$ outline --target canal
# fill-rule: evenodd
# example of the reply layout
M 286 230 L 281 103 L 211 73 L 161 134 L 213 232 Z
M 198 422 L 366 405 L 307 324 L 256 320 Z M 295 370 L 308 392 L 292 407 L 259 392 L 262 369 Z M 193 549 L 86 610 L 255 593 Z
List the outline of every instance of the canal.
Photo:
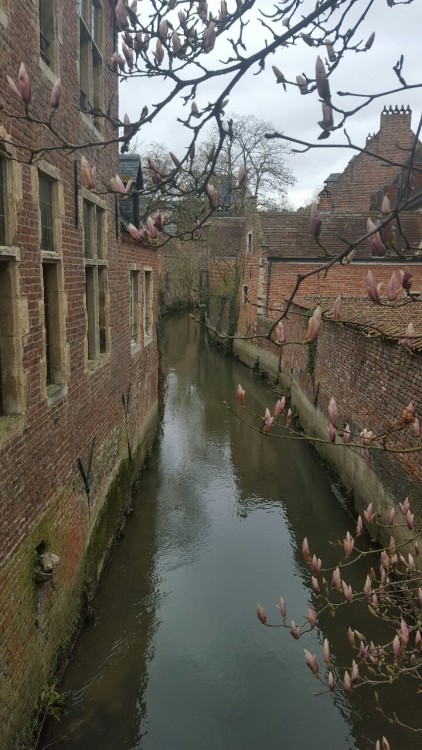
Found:
M 235 407 L 235 391 L 239 381 L 246 389 L 248 408 L 261 415 L 277 398 L 269 383 L 210 345 L 203 330 L 184 315 L 167 320 L 164 332 L 164 357 L 167 379 L 164 417 L 154 452 L 136 488 L 133 511 L 111 562 L 105 572 L 95 604 L 96 617 L 83 634 L 62 688 L 69 693 L 69 709 L 60 722 L 51 721 L 38 747 L 77 750 L 253 750 L 259 748 L 295 750 L 374 748 L 377 737 L 388 736 L 393 750 L 421 747 L 420 740 L 389 725 L 375 711 L 372 694 L 366 687 L 346 695 L 340 691 L 314 696 L 322 687 L 304 663 L 303 648 L 316 653 L 321 665 L 321 643 L 326 636 L 333 645 L 335 677 L 355 656 L 345 636 L 348 625 L 373 633 L 374 621 L 365 610 L 348 604 L 333 618 L 327 614 L 316 628 L 297 641 L 283 628 L 264 628 L 254 612 L 259 600 L 273 623 L 281 622 L 276 606 L 281 593 L 286 601 L 288 621 L 302 622 L 309 601 L 315 601 L 300 546 L 305 535 L 326 566 L 341 557 L 329 541 L 343 538 L 347 529 L 354 530 L 354 523 L 312 447 L 305 443 L 282 440 L 254 433 L 223 406 L 224 399 Z M 381 693 L 387 711 L 398 708 L 400 688 Z M 366 570 L 358 565 L 348 578 L 352 586 L 363 586 Z M 403 697 L 411 716 L 415 705 Z

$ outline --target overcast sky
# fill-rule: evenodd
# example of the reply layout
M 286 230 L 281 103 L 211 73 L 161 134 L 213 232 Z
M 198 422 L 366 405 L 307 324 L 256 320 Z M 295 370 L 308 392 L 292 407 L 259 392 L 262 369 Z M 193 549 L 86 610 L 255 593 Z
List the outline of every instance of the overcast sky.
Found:
M 413 4 L 389 8 L 386 0 L 374 0 L 374 4 L 363 24 L 357 39 L 366 40 L 373 30 L 377 34 L 371 50 L 364 54 L 348 56 L 330 78 L 333 103 L 350 108 L 360 100 L 336 96 L 337 90 L 370 94 L 399 87 L 398 79 L 392 69 L 402 53 L 404 57 L 403 75 L 408 84 L 422 82 L 422 0 L 414 0 Z M 295 80 L 297 74 L 304 72 L 314 78 L 316 51 L 300 41 L 295 47 L 280 50 L 268 59 L 266 70 L 257 76 L 248 73 L 231 94 L 226 111 L 245 115 L 250 114 L 273 123 L 275 130 L 315 143 L 321 131 L 317 123 L 321 116 L 321 105 L 316 92 L 307 96 L 301 96 L 296 88 L 288 88 L 287 94 L 281 85 L 276 85 L 271 66 L 276 65 L 289 80 Z M 289 155 L 288 162 L 296 178 L 296 184 L 289 192 L 289 199 L 297 207 L 308 201 L 315 189 L 321 189 L 324 180 L 330 172 L 342 171 L 354 153 L 340 149 L 328 149 Z M 422 88 L 377 99 L 347 122 L 347 131 L 353 143 L 364 146 L 367 135 L 378 131 L 381 111 L 384 105 L 410 105 L 412 109 L 412 127 L 415 131 L 422 109 Z M 153 141 L 165 143 L 168 149 L 181 155 L 190 142 L 190 133 L 177 123 L 177 117 L 186 117 L 188 112 L 179 99 L 161 113 L 155 121 L 142 130 L 138 141 L 142 156 L 142 145 Z M 145 103 L 150 109 L 166 95 L 168 88 L 165 82 L 142 79 L 122 83 L 120 90 L 121 111 L 128 113 L 131 120 L 137 120 Z M 199 107 L 204 106 L 220 93 L 221 79 L 215 79 L 197 92 L 196 100 Z M 248 28 L 250 48 L 271 40 L 269 32 L 256 22 L 251 22 Z M 203 59 L 210 69 L 216 68 L 224 57 L 224 51 L 218 41 L 215 51 Z M 342 131 L 336 131 L 327 142 L 343 144 L 347 141 Z M 218 16 L 219 0 L 209 0 L 208 7 Z M 261 0 L 260 7 L 270 12 L 273 5 L 269 0 Z M 137 5 L 143 12 L 147 5 L 142 2 Z M 235 0 L 227 0 L 229 12 Z M 316 4 L 309 0 L 311 9 Z

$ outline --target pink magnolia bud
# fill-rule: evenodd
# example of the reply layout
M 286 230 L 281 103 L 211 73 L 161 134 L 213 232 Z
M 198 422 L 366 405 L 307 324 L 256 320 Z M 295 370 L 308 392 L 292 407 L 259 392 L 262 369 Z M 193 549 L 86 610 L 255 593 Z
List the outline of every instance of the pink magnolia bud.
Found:
M 343 579 L 342 581 L 342 585 L 343 593 L 345 597 L 346 601 L 350 603 L 352 600 L 352 589 L 351 585 L 347 585 Z
M 360 659 L 362 660 L 366 658 L 368 649 L 367 648 L 363 642 L 364 641 L 360 641 L 359 653 L 358 654 Z
M 318 209 L 317 203 L 314 202 L 311 207 L 309 225 L 309 231 L 312 237 L 316 239 L 321 235 L 322 222 L 319 210 Z
M 296 82 L 299 88 L 301 95 L 303 95 L 307 94 L 308 90 L 308 85 L 306 80 L 304 76 L 300 75 L 296 76 Z
M 381 239 L 379 232 L 376 226 L 372 220 L 369 217 L 367 220 L 367 233 L 373 232 L 368 238 L 368 240 L 371 246 L 373 254 L 378 257 L 382 257 L 386 254 L 386 249 Z
M 403 619 L 401 619 L 399 637 L 401 642 L 404 647 L 406 647 L 409 641 L 409 631 L 408 627 L 406 623 Z
M 96 184 L 95 173 L 95 167 L 91 168 L 86 158 L 83 155 L 81 158 L 81 170 L 82 182 L 83 186 L 89 190 L 95 189 Z
M 320 558 L 317 558 L 315 554 L 314 554 L 311 561 L 311 569 L 314 574 L 317 575 L 321 568 L 322 562 Z
M 118 174 L 116 174 L 114 178 L 111 179 L 111 183 L 114 190 L 119 193 L 124 194 L 126 194 L 126 188 L 123 182 Z
M 328 687 L 330 692 L 333 692 L 334 690 L 334 678 L 332 673 L 330 669 L 328 676 Z
M 313 314 L 309 320 L 308 324 L 308 328 L 305 337 L 305 342 L 310 343 L 314 342 L 318 336 L 321 325 L 322 317 L 321 307 L 318 305 Z
M 266 408 L 264 419 L 264 426 L 263 424 L 264 431 L 268 433 L 271 427 L 273 422 L 273 418 L 268 408 Z
M 318 123 L 322 130 L 330 130 L 334 127 L 333 111 L 331 105 L 323 101 L 322 108 L 322 120 L 318 122 Z
M 325 638 L 323 642 L 323 658 L 325 663 L 328 664 L 330 663 L 331 659 L 329 641 Z
M 341 576 L 339 567 L 337 566 L 333 572 L 332 577 L 332 588 L 336 588 L 341 591 Z
M 337 426 L 337 422 L 338 414 L 337 407 L 335 399 L 332 396 L 329 403 L 328 410 L 329 418 L 331 423 L 334 427 Z
M 373 431 L 365 429 L 361 431 L 360 436 L 362 440 L 363 445 L 365 446 L 369 446 L 371 441 L 373 440 L 375 436 L 373 432 Z
M 205 53 L 210 52 L 214 47 L 216 39 L 215 24 L 213 21 L 211 21 L 204 32 L 203 37 L 203 45 Z
M 279 343 L 284 343 L 286 339 L 285 329 L 284 325 L 282 321 L 278 322 L 276 330 L 277 340 Z
M 179 54 L 182 48 L 182 43 L 180 38 L 176 31 L 174 31 L 172 38 L 173 53 L 176 57 Z
M 409 530 L 412 530 L 413 528 L 414 516 L 409 510 L 406 515 L 406 520 Z
M 371 34 L 368 38 L 365 44 L 365 49 L 368 50 L 372 47 L 375 37 L 375 31 L 371 33 Z
M 285 91 L 286 91 L 286 87 L 285 78 L 284 74 L 279 70 L 279 68 L 274 65 L 273 64 L 272 69 L 276 78 L 277 85 L 278 84 L 282 84 Z
M 158 38 L 156 42 L 155 56 L 157 63 L 157 65 L 161 65 L 164 59 L 164 48 L 162 44 L 160 39 Z
M 396 299 L 399 292 L 401 288 L 399 285 L 396 274 L 394 271 L 390 278 L 387 288 L 387 296 L 389 301 L 393 301 Z
M 257 604 L 256 610 L 258 619 L 259 619 L 261 623 L 265 625 L 267 620 L 264 610 L 260 604 Z
M 305 560 L 305 561 L 309 562 L 311 559 L 311 555 L 307 538 L 305 537 L 302 543 L 302 553 Z
M 388 517 L 388 521 L 390 526 L 393 525 L 395 517 L 395 509 L 396 508 L 392 507 L 389 512 Z
M 401 655 L 401 649 L 400 640 L 398 635 L 396 635 L 393 640 L 392 645 L 393 653 L 396 658 L 396 659 L 400 659 Z
M 147 231 L 147 232 L 151 239 L 155 239 L 158 235 L 158 233 L 154 220 L 151 216 L 149 216 L 146 223 Z
M 395 553 L 396 549 L 396 545 L 394 537 L 391 534 L 389 544 L 389 551 L 392 556 Z
M 349 424 L 347 423 L 343 431 L 343 442 L 346 444 L 350 443 L 351 437 L 351 432 Z
M 382 285 L 381 283 L 377 284 L 370 269 L 367 274 L 366 283 L 366 287 L 368 295 L 373 302 L 378 303 L 380 300 L 380 292 Z
M 380 555 L 381 564 L 385 570 L 388 570 L 390 566 L 390 560 L 388 555 L 386 551 L 384 550 L 383 549 Z
M 352 662 L 352 667 L 350 675 L 350 678 L 352 683 L 356 681 L 359 676 L 359 673 L 358 666 L 355 661 L 354 659 Z
M 356 528 L 356 534 L 359 535 L 363 533 L 363 523 L 362 518 L 359 514 L 357 521 Z
M 407 513 L 410 507 L 410 504 L 409 499 L 407 496 L 402 504 L 399 501 L 399 506 L 403 515 L 406 516 Z
M 242 186 L 246 184 L 247 176 L 245 167 L 242 164 L 239 168 L 237 177 L 239 186 Z
M 59 106 L 62 93 L 61 79 L 59 77 L 55 82 L 52 89 L 50 102 L 52 107 L 56 110 Z
M 236 394 L 236 398 L 239 403 L 243 406 L 245 403 L 245 391 L 240 384 L 238 384 Z
M 413 557 L 410 552 L 409 554 L 408 552 L 408 565 L 409 569 L 411 569 L 415 568 L 415 562 Z
M 331 40 L 327 39 L 325 42 L 326 49 L 327 53 L 327 56 L 330 62 L 334 62 L 336 60 L 336 56 L 334 50 Z
M 162 222 L 162 215 L 160 210 L 158 209 L 156 212 L 154 219 L 154 223 L 158 231 L 162 231 L 163 227 Z
M 345 691 L 349 692 L 350 691 L 352 690 L 352 684 L 349 673 L 346 670 L 345 672 L 343 682 L 344 687 Z
M 294 621 L 292 619 L 291 623 L 290 632 L 293 638 L 298 639 L 300 638 L 300 627 L 296 625 Z
M 346 557 L 350 557 L 352 553 L 354 545 L 354 540 L 349 531 L 347 531 L 346 536 L 343 540 L 343 542 L 344 552 Z
M 412 322 L 410 322 L 407 327 L 404 333 L 404 337 L 401 342 L 410 348 L 412 348 L 414 344 L 414 335 L 415 337 L 414 327 Z
M 274 418 L 277 418 L 283 411 L 284 407 L 281 399 L 279 399 L 276 403 L 274 410 Z
M 127 16 L 124 0 L 118 0 L 115 9 L 115 15 L 117 23 L 120 29 L 124 30 L 129 28 L 129 22 Z
M 168 34 L 168 30 L 169 28 L 168 23 L 164 18 L 160 23 L 158 29 L 158 34 L 159 38 L 163 41 L 165 40 Z
M 334 305 L 331 311 L 332 318 L 336 321 L 340 321 L 341 319 L 341 296 L 338 296 L 335 301 Z
M 313 655 L 308 651 L 304 648 L 305 660 L 307 665 L 311 670 L 313 674 L 317 674 L 318 672 L 318 666 L 315 654 Z
M 22 62 L 19 69 L 18 78 L 18 83 L 17 87 L 21 98 L 23 102 L 27 105 L 30 103 L 32 95 L 32 88 L 30 78 L 28 74 L 25 66 L 23 62 Z
M 331 443 L 335 443 L 337 432 L 334 426 L 331 423 L 331 421 L 327 427 L 327 432 L 328 438 Z
M 422 607 L 422 588 L 420 587 L 418 587 L 418 601 L 420 606 Z
M 215 188 L 212 184 L 208 183 L 205 189 L 211 205 L 212 207 L 216 207 L 218 204 L 218 196 L 217 192 Z
M 356 646 L 355 645 L 355 633 L 353 629 L 349 626 L 347 633 L 349 642 L 352 647 Z
M 292 412 L 290 408 L 289 408 L 287 412 L 286 419 L 286 425 L 289 426 L 291 425 L 292 419 Z
M 134 240 L 139 241 L 143 240 L 143 233 L 141 233 L 132 223 L 128 223 L 127 230 Z
M 159 169 L 153 160 L 149 156 L 147 160 L 148 166 L 148 171 L 152 184 L 156 187 L 159 183 L 161 178 L 161 174 Z
M 319 95 L 324 101 L 328 102 L 330 99 L 330 89 L 328 79 L 326 73 L 324 64 L 320 56 L 318 56 L 316 62 L 315 75 L 317 90 Z
M 418 418 L 415 418 L 413 422 L 412 426 L 414 433 L 417 438 L 420 437 L 420 423 Z
M 372 584 L 371 579 L 369 575 L 367 575 L 366 578 L 365 584 L 363 590 L 365 594 L 365 595 L 369 595 L 371 593 L 372 589 Z
M 277 604 L 277 607 L 279 610 L 282 617 L 285 618 L 286 616 L 286 605 L 284 600 L 283 597 L 280 597 L 280 602 L 278 606 Z
M 418 651 L 420 651 L 422 646 L 422 637 L 420 631 L 421 630 L 418 630 L 415 635 L 415 646 Z
M 317 617 L 316 613 L 312 606 L 308 605 L 307 612 L 307 619 L 310 626 L 312 628 L 315 626 Z
M 133 69 L 134 61 L 134 50 L 126 45 L 125 42 L 122 42 L 122 51 L 125 59 L 128 65 L 129 70 Z
M 406 266 L 404 271 L 402 270 L 399 271 L 401 285 L 402 287 L 405 291 L 409 291 L 411 287 L 413 275 L 410 271 L 409 267 Z
M 312 576 L 311 579 L 312 586 L 313 590 L 317 593 L 320 593 L 320 589 L 318 581 L 316 577 Z
M 373 523 L 376 514 L 373 511 L 373 505 L 371 502 L 364 511 L 364 515 L 368 523 Z

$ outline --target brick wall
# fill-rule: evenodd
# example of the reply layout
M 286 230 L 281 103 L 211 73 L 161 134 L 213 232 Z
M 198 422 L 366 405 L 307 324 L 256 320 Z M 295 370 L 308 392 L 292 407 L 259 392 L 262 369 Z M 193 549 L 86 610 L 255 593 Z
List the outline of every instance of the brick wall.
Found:
M 129 394 L 128 431 L 132 453 L 144 453 L 153 433 L 153 418 L 157 401 L 157 351 L 155 326 L 150 340 L 141 339 L 138 348 L 130 345 L 130 269 L 152 268 L 154 324 L 157 319 L 157 251 L 117 238 L 114 196 L 100 196 L 106 209 L 107 349 L 95 362 L 87 362 L 87 320 L 79 153 L 44 152 L 43 158 L 59 175 L 60 204 L 57 217 L 61 234 L 59 292 L 63 338 L 60 343 L 66 383 L 52 393 L 46 386 L 43 284 L 40 247 L 37 167 L 15 163 L 16 232 L 12 242 L 17 251 L 12 259 L 16 283 L 16 339 L 19 352 L 13 367 L 21 399 L 17 413 L 0 418 L 0 745 L 8 750 L 18 729 L 27 722 L 44 685 L 49 681 L 59 650 L 67 645 L 79 615 L 81 591 L 88 567 L 94 579 L 101 568 L 105 549 L 125 500 L 119 481 L 128 456 L 127 437 L 122 397 Z M 0 98 L 18 112 L 24 111 L 6 84 L 6 73 L 16 80 L 20 62 L 24 60 L 33 83 L 32 115 L 41 117 L 50 111 L 48 104 L 54 76 L 39 58 L 38 0 L 8 1 L 8 14 L 0 14 L 0 43 L 6 52 L 0 84 Z M 89 117 L 79 112 L 79 23 L 77 3 L 57 2 L 57 34 L 63 97 L 54 121 L 68 142 L 102 142 Z M 113 4 L 103 0 L 104 103 L 115 116 L 117 104 L 116 82 L 107 65 L 113 50 Z M 2 114 L 1 123 L 16 145 L 53 143 L 42 129 L 23 121 L 18 124 Z M 96 164 L 99 186 L 108 184 L 110 176 L 117 172 L 118 158 L 117 146 L 89 149 L 84 152 L 91 165 Z M 40 584 L 33 575 L 41 544 L 61 558 L 52 580 Z M 89 505 L 77 461 L 79 457 L 86 469 L 93 440 L 94 446 Z M 103 138 L 112 138 L 115 132 L 104 124 Z M 6 262 L 9 251 L 6 247 L 0 262 Z M 23 147 L 16 155 L 24 160 L 26 153 Z M 74 180 L 75 161 L 78 175 L 77 187 Z

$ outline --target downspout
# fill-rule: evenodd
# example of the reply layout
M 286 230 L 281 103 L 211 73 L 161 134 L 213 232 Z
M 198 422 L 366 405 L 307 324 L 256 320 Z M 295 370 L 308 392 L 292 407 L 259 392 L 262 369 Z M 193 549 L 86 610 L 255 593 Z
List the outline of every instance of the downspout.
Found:
M 267 285 L 266 300 L 266 304 L 265 309 L 266 317 L 268 317 L 268 309 L 269 305 L 270 289 L 271 269 L 272 268 L 271 259 L 268 259 L 268 268 Z

